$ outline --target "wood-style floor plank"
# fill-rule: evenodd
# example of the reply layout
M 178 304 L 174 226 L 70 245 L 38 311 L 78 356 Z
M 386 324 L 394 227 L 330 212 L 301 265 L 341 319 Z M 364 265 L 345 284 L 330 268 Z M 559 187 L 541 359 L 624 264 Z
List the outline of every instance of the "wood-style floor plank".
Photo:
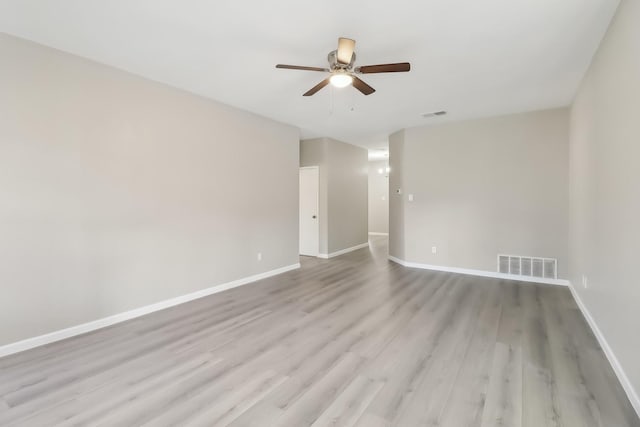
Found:
M 502 307 L 496 345 L 491 369 L 489 373 L 489 380 L 481 427 L 505 426 L 522 427 L 522 374 L 523 370 L 522 357 L 522 340 L 523 318 L 521 294 L 520 295 L 521 285 L 508 282 L 502 282 Z
M 554 368 L 551 358 L 551 344 L 548 339 L 549 333 L 544 317 L 544 312 L 541 300 L 543 287 L 523 287 L 524 309 L 523 357 L 523 390 L 522 394 L 523 408 L 523 427 L 559 427 L 563 425 L 560 410 L 557 385 L 554 374 Z
M 439 424 L 444 425 L 477 426 L 481 424 L 483 413 L 485 409 L 486 396 L 495 349 L 501 310 L 500 288 L 492 287 L 486 291 L 489 293 L 488 299 L 477 320 L 475 329 L 468 348 L 446 404 L 440 416 Z
M 373 238 L 371 247 L 329 260 L 302 258 L 303 268 L 93 332 L 0 359 L 0 426 L 223 426 L 244 427 L 287 426 L 347 426 L 351 427 L 434 426 L 459 427 L 640 426 L 638 419 L 597 342 L 566 288 L 531 284 L 406 268 L 387 260 L 385 238 Z
M 354 426 L 372 400 L 384 385 L 382 382 L 370 379 L 363 376 L 358 376 L 349 385 L 332 403 L 312 425 L 312 427 L 328 427 L 338 425 L 348 427 Z

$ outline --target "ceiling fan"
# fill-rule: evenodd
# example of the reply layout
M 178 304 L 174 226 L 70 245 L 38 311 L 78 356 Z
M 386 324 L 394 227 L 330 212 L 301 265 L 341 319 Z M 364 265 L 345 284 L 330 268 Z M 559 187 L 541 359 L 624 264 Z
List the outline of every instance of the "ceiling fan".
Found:
M 313 95 L 330 83 L 334 86 L 339 88 L 351 85 L 365 95 L 369 95 L 375 92 L 375 90 L 356 75 L 363 74 L 385 73 L 396 72 L 406 72 L 410 71 L 410 63 L 406 62 L 388 64 L 370 65 L 354 67 L 356 56 L 354 50 L 356 41 L 348 38 L 339 38 L 338 43 L 338 49 L 331 52 L 328 55 L 329 68 L 277 64 L 276 68 L 308 71 L 329 72 L 331 75 L 302 95 L 309 96 Z

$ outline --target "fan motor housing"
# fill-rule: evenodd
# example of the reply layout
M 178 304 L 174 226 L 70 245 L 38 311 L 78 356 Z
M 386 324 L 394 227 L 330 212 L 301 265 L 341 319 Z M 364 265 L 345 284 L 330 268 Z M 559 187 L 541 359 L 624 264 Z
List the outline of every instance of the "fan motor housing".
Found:
M 328 60 L 331 70 L 352 70 L 354 63 L 356 59 L 355 51 L 352 55 L 351 60 L 349 64 L 342 64 L 338 62 L 337 57 L 337 50 L 333 50 L 328 55 Z

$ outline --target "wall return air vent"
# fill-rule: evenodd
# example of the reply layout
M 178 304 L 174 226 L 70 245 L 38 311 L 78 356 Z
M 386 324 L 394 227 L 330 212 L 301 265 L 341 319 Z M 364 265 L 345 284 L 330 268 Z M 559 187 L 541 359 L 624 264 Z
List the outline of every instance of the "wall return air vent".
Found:
M 537 257 L 513 255 L 499 254 L 497 260 L 497 268 L 499 273 L 521 276 L 551 279 L 557 279 L 557 259 Z

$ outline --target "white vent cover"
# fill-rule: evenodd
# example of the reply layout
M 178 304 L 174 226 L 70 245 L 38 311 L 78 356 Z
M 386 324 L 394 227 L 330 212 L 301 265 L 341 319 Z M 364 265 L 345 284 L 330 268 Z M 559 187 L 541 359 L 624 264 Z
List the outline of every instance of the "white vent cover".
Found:
M 498 254 L 498 272 L 506 274 L 540 278 L 557 279 L 557 259 L 526 256 Z

